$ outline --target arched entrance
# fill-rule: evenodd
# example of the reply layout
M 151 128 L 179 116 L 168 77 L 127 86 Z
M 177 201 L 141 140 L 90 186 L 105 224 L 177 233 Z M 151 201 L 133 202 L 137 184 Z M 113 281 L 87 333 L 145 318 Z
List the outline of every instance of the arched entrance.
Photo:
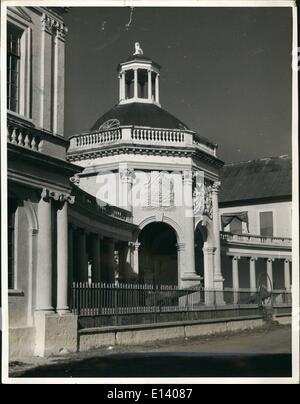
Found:
M 160 222 L 154 222 L 145 226 L 140 233 L 138 240 L 140 244 L 139 251 L 139 274 L 140 280 L 146 283 L 150 283 L 166 285 L 178 285 L 178 273 L 177 250 L 177 237 L 173 228 L 168 224 Z

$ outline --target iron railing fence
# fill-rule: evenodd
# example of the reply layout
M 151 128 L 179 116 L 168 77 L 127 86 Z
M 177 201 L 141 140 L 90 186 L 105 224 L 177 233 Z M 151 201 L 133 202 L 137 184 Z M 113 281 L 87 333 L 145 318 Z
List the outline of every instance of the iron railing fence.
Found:
M 207 290 L 200 286 L 196 286 L 187 288 L 180 288 L 177 286 L 145 284 L 73 282 L 70 306 L 73 313 L 79 316 L 117 316 L 135 314 L 148 314 L 195 311 L 211 307 L 243 307 L 241 306 L 258 307 L 265 303 L 267 298 L 272 305 L 291 305 L 291 295 L 290 291 L 282 290 L 275 290 L 262 297 L 259 291 L 252 291 L 248 289 L 243 289 L 235 290 L 226 288 L 222 290 Z

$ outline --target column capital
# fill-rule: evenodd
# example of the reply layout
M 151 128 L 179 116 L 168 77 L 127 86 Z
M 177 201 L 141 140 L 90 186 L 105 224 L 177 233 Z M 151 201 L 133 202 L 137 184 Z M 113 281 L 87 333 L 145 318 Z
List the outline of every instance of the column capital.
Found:
M 211 188 L 212 192 L 217 193 L 219 192 L 221 186 L 221 182 L 220 181 L 216 181 L 212 184 Z
M 257 261 L 258 259 L 258 257 L 256 256 L 252 256 L 254 257 L 250 257 L 249 260 L 252 261 Z
M 232 256 L 232 260 L 236 261 L 240 259 L 242 257 L 240 256 Z
M 213 255 L 215 253 L 216 249 L 216 247 L 204 247 L 203 250 L 203 252 L 207 254 L 208 255 Z
M 293 261 L 292 260 L 291 258 L 285 258 L 284 261 L 285 263 L 289 263 Z
M 134 178 L 134 169 L 130 168 L 119 168 L 119 172 L 121 181 L 123 183 L 132 183 L 132 182 Z
M 74 204 L 75 202 L 75 196 L 73 196 L 68 193 L 63 193 L 65 192 L 51 190 L 47 188 L 43 188 L 41 194 L 41 198 L 46 202 L 50 202 L 50 200 L 51 200 L 62 203 L 67 202 L 71 204 Z
M 188 183 L 192 183 L 193 179 L 193 174 L 192 170 L 184 170 L 182 173 L 182 178 L 184 182 Z
M 275 261 L 275 258 L 267 258 L 267 262 L 269 262 L 270 263 Z

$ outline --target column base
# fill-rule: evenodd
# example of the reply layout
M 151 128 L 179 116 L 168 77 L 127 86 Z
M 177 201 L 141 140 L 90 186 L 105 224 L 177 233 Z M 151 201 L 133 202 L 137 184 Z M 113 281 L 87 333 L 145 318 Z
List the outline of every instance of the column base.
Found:
M 180 280 L 180 287 L 187 288 L 193 286 L 200 286 L 201 277 L 198 275 L 194 273 L 184 273 Z
M 57 314 L 62 315 L 66 314 L 71 313 L 70 309 L 67 307 L 63 308 L 61 308 L 56 310 L 57 312 Z
M 44 357 L 53 354 L 60 354 L 77 351 L 77 339 L 78 325 L 77 316 L 69 312 L 67 313 L 53 313 L 37 311 L 34 315 L 35 325 L 35 348 L 34 352 L 36 356 Z

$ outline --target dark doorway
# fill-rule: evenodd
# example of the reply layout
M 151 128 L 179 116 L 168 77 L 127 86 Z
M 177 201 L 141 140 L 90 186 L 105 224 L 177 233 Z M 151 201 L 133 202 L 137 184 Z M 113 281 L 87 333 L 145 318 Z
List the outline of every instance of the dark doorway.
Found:
M 139 250 L 139 274 L 140 280 L 146 283 L 152 283 L 158 285 L 178 285 L 178 273 L 177 250 L 177 239 L 175 231 L 167 224 L 158 222 L 148 224 L 142 231 L 139 236 L 140 247 Z

